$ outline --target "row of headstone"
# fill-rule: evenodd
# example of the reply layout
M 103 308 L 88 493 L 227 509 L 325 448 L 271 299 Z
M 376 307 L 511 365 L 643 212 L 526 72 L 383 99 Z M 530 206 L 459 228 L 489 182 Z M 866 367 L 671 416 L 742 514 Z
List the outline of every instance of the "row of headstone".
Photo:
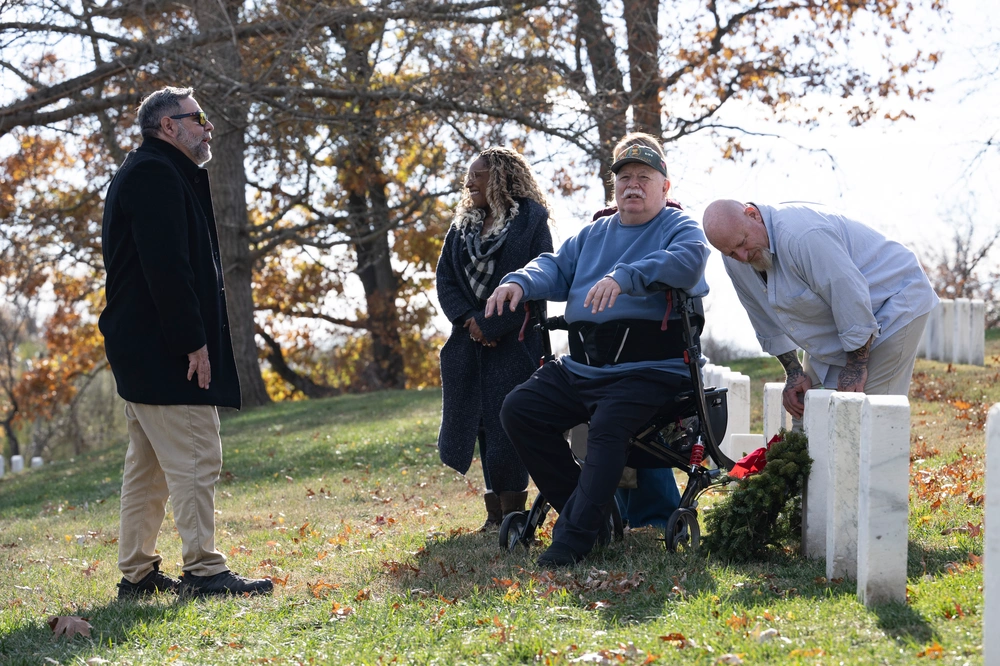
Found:
M 24 470 L 24 457 L 20 455 L 11 456 L 11 473 L 18 473 Z M 36 456 L 31 458 L 30 463 L 30 468 L 39 468 L 43 466 L 44 462 L 41 457 Z M 4 476 L 6 471 L 5 466 L 5 458 L 0 454 L 0 479 Z
M 983 663 L 989 666 L 1000 664 L 1000 632 L 995 630 L 1000 624 L 1000 402 L 989 409 L 986 427 L 986 458 L 983 579 L 984 595 L 983 632 Z
M 857 581 L 857 596 L 867 606 L 893 601 L 906 602 L 906 579 L 909 477 L 910 412 L 906 396 L 871 396 L 820 389 L 806 392 L 803 426 L 808 439 L 809 454 L 813 461 L 803 501 L 803 551 L 809 558 L 825 558 L 827 579 L 846 578 Z
M 918 347 L 918 356 L 947 363 L 983 366 L 985 361 L 985 301 L 978 299 L 956 298 L 958 299 L 941 299 L 938 305 L 929 314 L 922 338 Z
M 707 363 L 702 367 L 703 382 L 706 387 L 727 388 L 727 428 L 720 444 L 721 451 L 731 458 L 737 459 L 762 445 L 749 446 L 758 441 L 759 435 L 749 435 L 750 423 L 751 384 L 748 376 L 733 371 L 728 367 Z M 747 449 L 743 454 L 738 452 Z

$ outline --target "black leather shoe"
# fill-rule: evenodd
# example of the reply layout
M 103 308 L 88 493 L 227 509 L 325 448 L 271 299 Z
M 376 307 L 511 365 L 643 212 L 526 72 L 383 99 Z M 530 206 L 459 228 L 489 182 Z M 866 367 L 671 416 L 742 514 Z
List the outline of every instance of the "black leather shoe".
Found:
M 536 560 L 537 565 L 548 569 L 571 566 L 583 559 L 583 556 L 579 555 L 568 546 L 558 542 L 553 542 Z
M 223 595 L 246 596 L 269 594 L 273 591 L 273 582 L 268 579 L 256 579 L 246 578 L 228 570 L 212 576 L 198 576 L 185 572 L 180 581 L 180 591 L 181 595 L 199 597 L 206 596 Z
M 181 582 L 159 571 L 158 565 L 154 565 L 154 569 L 137 583 L 130 582 L 123 577 L 118 584 L 118 599 L 131 599 L 149 596 L 161 592 L 177 592 Z

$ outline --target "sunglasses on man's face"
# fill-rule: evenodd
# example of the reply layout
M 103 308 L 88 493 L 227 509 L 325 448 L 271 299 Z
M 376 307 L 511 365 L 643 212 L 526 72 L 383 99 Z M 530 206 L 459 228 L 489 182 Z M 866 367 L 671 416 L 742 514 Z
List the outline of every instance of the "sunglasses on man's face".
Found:
M 169 116 L 169 118 L 174 119 L 181 119 L 189 117 L 195 117 L 196 121 L 199 125 L 204 127 L 208 121 L 206 115 L 203 111 L 199 110 L 199 111 L 176 115 Z

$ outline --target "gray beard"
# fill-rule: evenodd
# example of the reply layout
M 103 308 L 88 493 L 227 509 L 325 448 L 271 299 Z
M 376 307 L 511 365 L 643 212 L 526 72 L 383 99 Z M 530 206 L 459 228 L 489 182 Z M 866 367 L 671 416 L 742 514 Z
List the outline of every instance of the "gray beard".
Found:
M 205 164 L 212 158 L 211 149 L 209 144 L 203 143 L 200 137 L 195 137 L 194 133 L 182 127 L 182 129 L 178 136 L 178 141 L 182 143 L 191 153 L 195 157 L 194 162 L 200 166 Z
M 773 268 L 773 259 L 772 254 L 767 248 L 763 248 L 759 252 L 757 256 L 750 264 L 753 268 L 759 272 L 767 272 Z

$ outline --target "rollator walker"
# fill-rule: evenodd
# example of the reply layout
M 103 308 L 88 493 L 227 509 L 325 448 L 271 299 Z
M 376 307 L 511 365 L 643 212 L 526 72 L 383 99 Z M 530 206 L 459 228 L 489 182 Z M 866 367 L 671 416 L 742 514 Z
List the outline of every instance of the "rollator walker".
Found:
M 687 476 L 679 506 L 668 519 L 663 538 L 667 550 L 672 552 L 697 549 L 701 537 L 697 514 L 698 498 L 708 488 L 723 481 L 735 463 L 720 450 L 720 443 L 727 426 L 727 388 L 704 387 L 700 370 L 701 352 L 700 337 L 705 321 L 702 300 L 678 289 L 663 287 L 667 293 L 668 309 L 675 308 L 679 311 L 684 344 L 683 359 L 689 370 L 692 389 L 665 398 L 664 404 L 654 416 L 628 440 L 627 466 L 635 468 L 671 468 L 682 470 Z M 502 551 L 515 551 L 520 545 L 528 549 L 535 541 L 535 533 L 544 522 L 551 507 L 540 493 L 528 511 L 514 512 L 506 516 L 499 529 L 499 541 Z M 526 306 L 535 329 L 541 333 L 544 354 L 539 365 L 554 360 L 548 331 L 570 329 L 563 316 L 546 318 L 545 301 L 531 301 Z M 617 500 L 612 500 L 607 520 L 609 532 L 614 540 L 623 538 L 623 524 Z

